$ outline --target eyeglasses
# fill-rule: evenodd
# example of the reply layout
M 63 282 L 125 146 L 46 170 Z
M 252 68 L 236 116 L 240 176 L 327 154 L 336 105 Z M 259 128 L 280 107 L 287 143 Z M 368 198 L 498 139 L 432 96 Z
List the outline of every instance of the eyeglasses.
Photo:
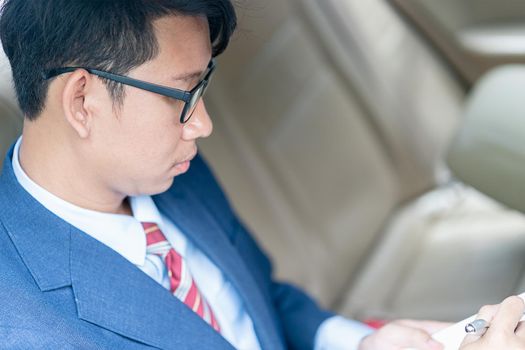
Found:
M 188 91 L 172 88 L 135 79 L 125 76 L 87 67 L 64 67 L 51 69 L 44 74 L 44 79 L 47 80 L 62 74 L 72 72 L 78 69 L 83 69 L 94 75 L 113 81 L 172 98 L 185 102 L 180 117 L 180 123 L 184 124 L 190 119 L 200 98 L 204 95 L 213 72 L 216 66 L 215 59 L 211 59 L 206 70 L 203 74 L 203 78 L 199 81 L 195 87 Z

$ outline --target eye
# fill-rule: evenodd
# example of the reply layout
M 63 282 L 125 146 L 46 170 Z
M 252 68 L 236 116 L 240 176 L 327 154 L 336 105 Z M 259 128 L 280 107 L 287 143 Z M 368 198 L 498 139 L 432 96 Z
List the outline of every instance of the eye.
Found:
M 170 97 L 166 96 L 162 96 L 164 99 L 171 107 L 176 108 L 182 109 L 184 104 L 184 102 L 175 98 Z

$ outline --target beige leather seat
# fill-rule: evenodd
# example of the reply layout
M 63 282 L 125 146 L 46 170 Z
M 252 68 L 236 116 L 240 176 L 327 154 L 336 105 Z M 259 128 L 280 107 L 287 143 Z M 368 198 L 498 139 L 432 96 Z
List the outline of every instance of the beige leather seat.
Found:
M 525 212 L 525 123 L 523 102 L 525 98 L 525 65 L 505 65 L 493 70 L 484 76 L 475 88 L 468 101 L 463 122 L 449 150 L 448 163 L 457 177 L 512 208 Z
M 522 216 L 503 207 L 475 191 L 452 181 L 443 162 L 444 154 L 460 118 L 465 95 L 455 79 L 429 48 L 396 14 L 385 0 L 326 0 L 250 0 L 240 8 L 240 28 L 228 51 L 219 61 L 219 68 L 206 101 L 216 127 L 214 136 L 202 143 L 202 150 L 211 163 L 238 211 L 275 261 L 277 276 L 290 280 L 306 288 L 324 305 L 353 317 L 416 317 L 455 320 L 474 313 L 482 303 L 495 302 L 519 289 L 525 257 L 525 222 Z
M 23 117 L 17 104 L 14 92 L 9 64 L 2 50 L 0 48 L 0 167 L 3 162 L 4 156 L 10 146 L 16 138 L 21 132 Z

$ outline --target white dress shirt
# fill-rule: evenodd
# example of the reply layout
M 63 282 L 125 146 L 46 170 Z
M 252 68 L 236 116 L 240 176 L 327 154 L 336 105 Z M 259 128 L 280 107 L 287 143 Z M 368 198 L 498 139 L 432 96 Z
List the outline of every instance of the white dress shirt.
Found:
M 117 252 L 167 289 L 170 285 L 166 267 L 159 256 L 146 253 L 146 239 L 141 222 L 153 222 L 157 224 L 175 250 L 184 258 L 199 289 L 210 305 L 221 327 L 221 335 L 237 349 L 246 350 L 259 350 L 260 346 L 251 320 L 237 291 L 215 264 L 189 241 L 174 223 L 160 213 L 150 196 L 129 197 L 133 216 L 99 212 L 81 208 L 63 200 L 47 191 L 30 179 L 21 167 L 18 158 L 21 137 L 15 145 L 12 162 L 15 175 L 18 181 L 26 191 L 49 210 L 59 217 Z M 372 332 L 369 328 L 358 322 L 335 316 L 322 323 L 317 333 L 315 341 L 315 349 L 356 350 L 361 338 Z

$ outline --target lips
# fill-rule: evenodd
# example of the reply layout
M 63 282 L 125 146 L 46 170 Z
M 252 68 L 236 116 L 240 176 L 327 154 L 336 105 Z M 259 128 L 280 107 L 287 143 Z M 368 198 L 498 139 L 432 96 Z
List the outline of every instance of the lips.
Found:
M 184 173 L 188 171 L 190 166 L 190 160 L 182 162 L 176 164 L 174 167 L 176 169 L 177 175 L 183 174 Z

